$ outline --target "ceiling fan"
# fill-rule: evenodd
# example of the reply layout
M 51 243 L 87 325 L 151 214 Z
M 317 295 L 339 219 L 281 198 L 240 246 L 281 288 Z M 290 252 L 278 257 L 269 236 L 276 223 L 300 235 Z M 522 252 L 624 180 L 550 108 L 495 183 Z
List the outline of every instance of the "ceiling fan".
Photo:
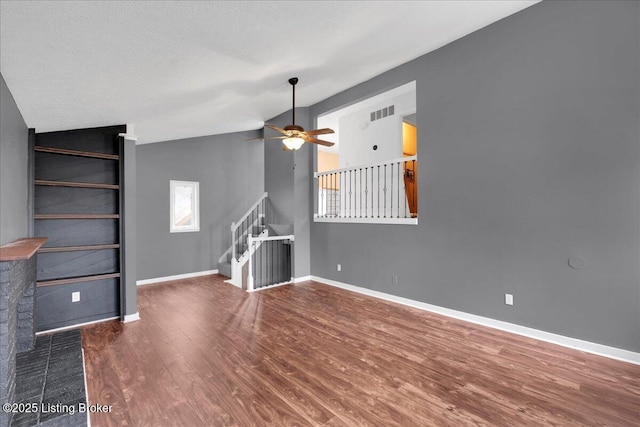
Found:
M 295 125 L 295 86 L 298 82 L 298 77 L 293 77 L 288 80 L 292 87 L 293 91 L 292 124 L 288 125 L 283 128 L 267 124 L 265 124 L 265 127 L 281 133 L 283 136 L 266 137 L 251 139 L 249 140 L 264 140 L 279 139 L 283 141 L 284 145 L 283 149 L 288 150 L 297 150 L 306 142 L 313 143 L 329 147 L 335 144 L 332 142 L 315 138 L 316 135 L 331 134 L 335 132 L 329 128 L 318 129 L 306 131 L 301 126 Z

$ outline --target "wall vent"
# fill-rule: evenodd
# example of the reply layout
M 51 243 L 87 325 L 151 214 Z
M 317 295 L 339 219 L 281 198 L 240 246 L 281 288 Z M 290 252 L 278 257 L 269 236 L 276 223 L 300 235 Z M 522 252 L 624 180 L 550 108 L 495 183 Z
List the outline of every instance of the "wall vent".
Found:
M 370 120 L 371 122 L 383 118 L 394 115 L 394 109 L 395 111 L 394 104 L 390 106 L 386 107 L 376 111 L 371 112 L 370 115 Z

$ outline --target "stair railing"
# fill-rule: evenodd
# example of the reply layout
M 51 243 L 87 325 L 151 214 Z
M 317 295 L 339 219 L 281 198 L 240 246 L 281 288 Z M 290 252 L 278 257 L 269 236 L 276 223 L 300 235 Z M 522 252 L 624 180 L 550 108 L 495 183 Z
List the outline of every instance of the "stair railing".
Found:
M 417 156 L 414 155 L 378 163 L 338 169 L 314 174 L 317 184 L 317 212 L 314 216 L 315 220 L 339 222 L 403 223 L 415 223 L 418 217 L 417 180 Z
M 267 287 L 291 282 L 291 243 L 294 242 L 294 235 L 274 236 L 259 236 L 255 237 L 250 234 L 247 239 L 249 256 L 248 261 L 247 285 L 246 290 L 249 292 Z
M 254 234 L 254 227 L 259 227 L 263 229 L 266 227 L 266 219 L 268 206 L 267 201 L 268 193 L 265 192 L 257 202 L 242 216 L 240 220 L 231 224 L 232 245 L 232 261 L 237 261 L 244 252 L 243 248 L 244 242 L 246 242 L 248 236 Z

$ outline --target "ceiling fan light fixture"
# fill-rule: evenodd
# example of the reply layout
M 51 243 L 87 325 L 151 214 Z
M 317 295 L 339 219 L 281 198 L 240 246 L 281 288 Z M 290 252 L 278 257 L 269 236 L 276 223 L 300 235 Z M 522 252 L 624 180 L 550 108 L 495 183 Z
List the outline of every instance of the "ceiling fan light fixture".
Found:
M 295 136 L 284 139 L 283 140 L 284 145 L 290 150 L 298 150 L 304 144 L 305 140 L 300 137 Z
M 265 124 L 264 127 L 280 133 L 283 136 L 273 136 L 250 139 L 248 140 L 269 140 L 273 139 L 282 140 L 287 150 L 299 150 L 305 142 L 331 147 L 335 144 L 329 141 L 318 139 L 316 136 L 326 134 L 334 134 L 333 130 L 328 128 L 318 129 L 307 131 L 302 127 L 295 124 L 295 86 L 299 79 L 294 77 L 288 80 L 292 87 L 292 124 L 282 128 L 269 124 Z

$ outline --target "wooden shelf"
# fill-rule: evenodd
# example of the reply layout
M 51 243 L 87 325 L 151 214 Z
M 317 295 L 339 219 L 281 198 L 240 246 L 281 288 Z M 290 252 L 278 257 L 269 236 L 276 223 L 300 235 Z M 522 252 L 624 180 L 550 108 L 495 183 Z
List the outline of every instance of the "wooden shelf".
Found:
M 121 245 L 117 244 L 104 244 L 102 245 L 95 245 L 73 246 L 49 247 L 41 247 L 38 251 L 38 253 L 54 253 L 61 252 L 84 251 L 102 250 L 111 249 L 119 249 Z
M 120 214 L 37 214 L 33 216 L 35 220 L 49 220 L 72 219 L 118 219 Z
M 105 189 L 119 190 L 119 185 L 110 184 L 92 183 L 61 181 L 39 180 L 35 180 L 35 185 L 47 186 L 64 187 L 82 188 Z
M 83 157 L 104 159 L 113 160 L 119 160 L 119 155 L 90 152 L 74 150 L 60 148 L 40 146 L 35 146 L 34 149 L 38 152 L 42 152 L 67 155 Z
M 37 330 L 47 330 L 92 319 L 118 316 L 123 309 L 121 295 L 124 284 L 124 254 L 123 229 L 124 208 L 121 204 L 125 189 L 125 177 L 122 168 L 125 154 L 122 150 L 123 142 L 117 135 L 126 131 L 125 125 L 65 131 L 36 133 L 31 140 L 33 196 L 33 226 L 38 235 L 49 236 L 49 240 L 37 252 L 37 272 L 35 280 L 38 314 L 35 318 Z M 68 288 L 86 293 L 92 297 L 82 297 L 82 303 L 72 303 L 72 298 L 62 297 L 58 294 Z
M 0 261 L 12 261 L 23 260 L 31 258 L 46 241 L 46 237 L 42 238 L 28 238 L 20 239 L 0 247 Z
M 120 278 L 120 273 L 112 273 L 108 274 L 97 275 L 76 277 L 70 278 L 41 281 L 36 282 L 36 286 L 41 287 L 61 285 L 79 283 L 93 281 L 108 279 L 116 278 Z

